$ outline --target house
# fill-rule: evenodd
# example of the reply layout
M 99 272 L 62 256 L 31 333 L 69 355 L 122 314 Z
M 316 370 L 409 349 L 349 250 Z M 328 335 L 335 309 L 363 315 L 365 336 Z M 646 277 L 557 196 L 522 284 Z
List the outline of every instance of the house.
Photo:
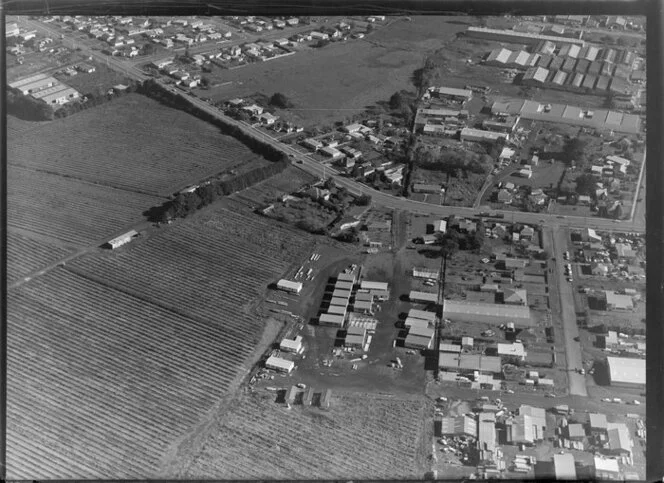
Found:
M 446 231 L 447 226 L 447 222 L 444 220 L 435 220 L 433 224 L 433 229 L 434 233 L 445 233 Z
M 535 232 L 533 228 L 529 226 L 526 226 L 521 230 L 520 235 L 521 239 L 533 240 L 532 239 L 533 237 Z
M 582 232 L 582 237 L 583 241 L 590 242 L 601 242 L 602 240 L 601 236 L 597 235 L 597 234 L 595 230 L 591 228 L 588 228 Z
M 636 251 L 632 249 L 631 245 L 624 243 L 616 243 L 614 247 L 618 257 L 627 259 L 628 260 L 634 260 L 636 256 Z
M 316 151 L 324 147 L 323 143 L 315 139 L 309 138 L 308 138 L 303 141 L 302 140 L 302 145 Z
M 459 232 L 464 233 L 473 233 L 477 231 L 477 222 L 464 218 L 458 218 L 456 225 Z
M 488 142 L 493 143 L 502 138 L 502 139 L 509 140 L 509 135 L 506 133 L 501 133 L 470 128 L 464 128 L 461 130 L 460 137 L 461 141 L 466 142 Z
M 513 197 L 511 193 L 506 189 L 500 189 L 497 196 L 497 201 L 506 204 L 511 204 L 513 200 Z
M 515 154 L 515 150 L 504 146 L 498 158 L 499 162 L 502 162 L 507 163 L 511 162 Z
M 528 179 L 532 177 L 532 170 L 528 169 L 521 169 L 517 171 L 516 172 L 515 174 L 520 177 L 528 178 Z
M 263 109 L 262 107 L 255 104 L 253 104 L 249 106 L 243 106 L 241 109 L 247 112 L 248 112 L 254 116 L 259 116 L 263 113 Z
M 267 112 L 265 112 L 259 115 L 259 121 L 267 125 L 273 125 L 279 118 L 279 117 Z

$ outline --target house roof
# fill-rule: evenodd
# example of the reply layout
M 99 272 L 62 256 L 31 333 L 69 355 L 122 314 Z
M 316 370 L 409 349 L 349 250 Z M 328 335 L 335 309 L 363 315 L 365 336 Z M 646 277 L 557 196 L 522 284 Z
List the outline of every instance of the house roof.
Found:
M 614 306 L 615 308 L 624 309 L 629 309 L 633 308 L 633 300 L 630 295 L 618 294 L 612 291 L 605 290 L 606 300 L 607 304 Z

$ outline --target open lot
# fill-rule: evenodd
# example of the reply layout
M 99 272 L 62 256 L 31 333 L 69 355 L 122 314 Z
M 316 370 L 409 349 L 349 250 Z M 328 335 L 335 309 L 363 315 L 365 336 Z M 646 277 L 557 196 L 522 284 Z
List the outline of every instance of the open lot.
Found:
M 28 235 L 19 230 L 9 230 L 7 234 L 7 280 L 8 284 L 18 281 L 22 277 L 30 273 L 58 260 L 72 252 L 72 248 L 67 248 L 59 244 L 54 240 L 47 237 L 41 237 L 33 232 Z
M 366 478 L 397 478 L 402 479 L 421 478 L 425 471 L 419 454 L 421 441 L 424 401 L 420 395 L 402 399 L 373 393 L 333 392 L 329 411 L 322 411 L 318 408 L 296 404 L 288 410 L 283 403 L 276 402 L 277 392 L 261 391 L 240 396 L 232 409 L 222 417 L 205 439 L 202 450 L 179 476 L 186 478 L 263 479 Z M 316 385 L 317 393 L 326 387 Z
M 76 76 L 59 75 L 55 78 L 77 90 L 81 95 L 94 94 L 98 95 L 105 94 L 112 87 L 118 84 L 127 84 L 127 77 L 102 63 L 90 61 L 89 59 L 85 59 L 85 63 L 95 67 L 95 72 L 91 73 L 87 73 L 79 72 Z
M 434 17 L 415 17 L 409 22 L 400 19 L 385 27 L 381 27 L 363 39 L 330 44 L 321 49 L 306 49 L 291 56 L 267 62 L 251 64 L 235 70 L 222 71 L 223 81 L 231 83 L 207 90 L 205 96 L 217 100 L 226 100 L 260 93 L 270 96 L 277 91 L 285 94 L 294 104 L 293 108 L 277 114 L 296 123 L 305 125 L 327 124 L 359 114 L 378 101 L 387 101 L 394 92 L 404 89 L 413 90 L 411 78 L 414 71 L 422 66 L 426 53 L 440 48 L 452 39 L 456 32 L 464 30 L 470 22 Z M 324 84 L 325 96 L 319 95 Z
M 257 155 L 236 139 L 221 134 L 217 128 L 186 113 L 166 107 L 140 94 L 132 94 L 63 119 L 42 123 L 22 134 L 9 136 L 8 142 L 9 176 L 19 168 L 50 173 L 127 191 L 133 191 L 164 197 L 205 177 L 246 165 L 258 166 L 269 162 Z M 92 163 L 90 159 L 103 159 L 104 163 Z M 13 132 L 21 131 L 24 123 L 20 123 Z M 16 121 L 9 117 L 9 126 Z M 153 205 L 147 204 L 140 213 Z

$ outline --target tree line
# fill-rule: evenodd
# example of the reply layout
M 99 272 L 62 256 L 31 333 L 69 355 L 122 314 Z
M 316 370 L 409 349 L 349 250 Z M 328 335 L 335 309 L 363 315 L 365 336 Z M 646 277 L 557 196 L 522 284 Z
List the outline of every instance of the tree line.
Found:
M 288 160 L 288 156 L 283 152 L 270 144 L 260 140 L 253 136 L 248 134 L 241 128 L 233 124 L 227 122 L 201 109 L 193 104 L 181 94 L 171 92 L 153 79 L 146 80 L 138 87 L 137 92 L 147 96 L 163 104 L 189 113 L 218 127 L 224 134 L 232 136 L 239 140 L 254 152 L 261 155 L 272 162 Z
M 8 87 L 6 96 L 7 102 L 7 113 L 22 120 L 31 121 L 43 121 L 52 120 L 54 116 L 53 109 L 44 101 L 40 99 L 36 99 L 28 95 L 24 95 L 19 89 Z
M 281 160 L 266 166 L 261 166 L 227 180 L 216 180 L 199 187 L 194 191 L 189 193 L 180 193 L 173 199 L 166 202 L 161 206 L 152 208 L 148 213 L 149 220 L 156 222 L 166 222 L 178 218 L 183 218 L 223 197 L 247 188 L 285 170 L 291 164 L 286 160 Z

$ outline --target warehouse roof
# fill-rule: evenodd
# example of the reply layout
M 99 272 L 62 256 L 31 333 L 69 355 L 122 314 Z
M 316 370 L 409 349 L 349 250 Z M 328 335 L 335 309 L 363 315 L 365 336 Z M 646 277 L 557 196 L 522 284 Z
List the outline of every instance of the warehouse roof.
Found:
M 408 313 L 408 317 L 411 318 L 421 319 L 426 320 L 431 322 L 435 321 L 436 315 L 434 312 L 427 311 L 415 309 L 410 309 Z
M 496 373 L 500 373 L 502 369 L 501 361 L 500 357 L 492 356 L 486 356 L 479 354 L 461 354 L 459 358 L 459 368 L 466 370 L 475 370 Z
M 341 306 L 346 307 L 348 304 L 348 299 L 344 297 L 333 297 L 330 301 L 329 305 L 332 306 Z
M 475 437 L 477 436 L 477 422 L 474 418 L 464 415 L 454 417 L 444 417 L 441 421 L 441 431 L 442 435 L 459 435 L 463 434 Z
M 456 344 L 441 342 L 439 348 L 440 352 L 457 353 L 457 354 L 461 352 L 461 346 Z
M 429 327 L 429 322 L 425 320 L 421 319 L 416 319 L 409 317 L 407 317 L 404 324 L 407 328 L 417 327 L 421 328 L 425 328 Z
M 562 454 L 555 454 L 553 457 L 554 474 L 556 480 L 576 480 L 577 477 L 576 472 L 574 457 L 571 453 L 566 453 Z
M 612 291 L 605 290 L 606 300 L 607 304 L 614 307 L 618 309 L 629 309 L 633 308 L 633 300 L 631 296 L 623 294 L 618 294 Z
M 585 432 L 582 424 L 576 423 L 572 423 L 574 424 L 568 424 L 567 429 L 568 434 L 569 438 L 581 438 L 585 437 Z
M 510 56 L 512 52 L 510 50 L 503 48 L 493 49 L 485 61 L 490 62 L 495 62 L 506 63 Z
M 424 301 L 428 302 L 437 303 L 438 301 L 438 293 L 425 292 L 417 291 L 411 291 L 409 294 L 409 299 L 413 301 Z
M 360 288 L 364 290 L 387 290 L 390 288 L 389 287 L 388 283 L 384 282 L 380 282 L 364 280 L 361 283 Z
M 464 315 L 477 317 L 478 321 L 486 318 L 493 319 L 498 323 L 502 322 L 502 319 L 509 318 L 518 323 L 532 323 L 530 310 L 528 306 L 512 305 L 503 305 L 487 303 L 480 303 L 451 300 L 444 300 L 443 317 L 453 319 L 460 315 Z
M 530 67 L 523 76 L 523 80 L 533 80 L 539 82 L 545 82 L 549 74 L 548 70 L 542 67 Z
M 594 456 L 594 463 L 595 471 L 610 472 L 618 474 L 620 471 L 619 464 L 617 459 L 600 457 L 601 456 Z
M 607 360 L 611 382 L 638 384 L 645 385 L 646 381 L 646 366 L 645 359 L 613 357 L 607 357 Z
M 589 416 L 590 427 L 593 429 L 607 429 L 607 418 L 605 414 L 597 413 L 590 413 Z
M 472 90 L 454 88 L 446 87 L 438 87 L 433 89 L 439 96 L 449 96 L 469 98 L 472 97 Z
M 409 333 L 405 340 L 405 345 L 410 346 L 426 348 L 430 348 L 431 343 L 433 335 L 429 337 L 417 334 L 411 334 Z
M 338 314 L 322 313 L 319 318 L 319 323 L 324 324 L 331 324 L 341 326 L 343 326 L 344 322 L 344 316 Z
M 289 371 L 292 370 L 295 365 L 293 361 L 291 361 L 274 356 L 270 356 L 266 362 L 266 366 L 273 367 Z
M 460 355 L 454 352 L 439 352 L 439 361 L 438 363 L 441 368 L 457 369 L 459 365 L 459 361 Z

